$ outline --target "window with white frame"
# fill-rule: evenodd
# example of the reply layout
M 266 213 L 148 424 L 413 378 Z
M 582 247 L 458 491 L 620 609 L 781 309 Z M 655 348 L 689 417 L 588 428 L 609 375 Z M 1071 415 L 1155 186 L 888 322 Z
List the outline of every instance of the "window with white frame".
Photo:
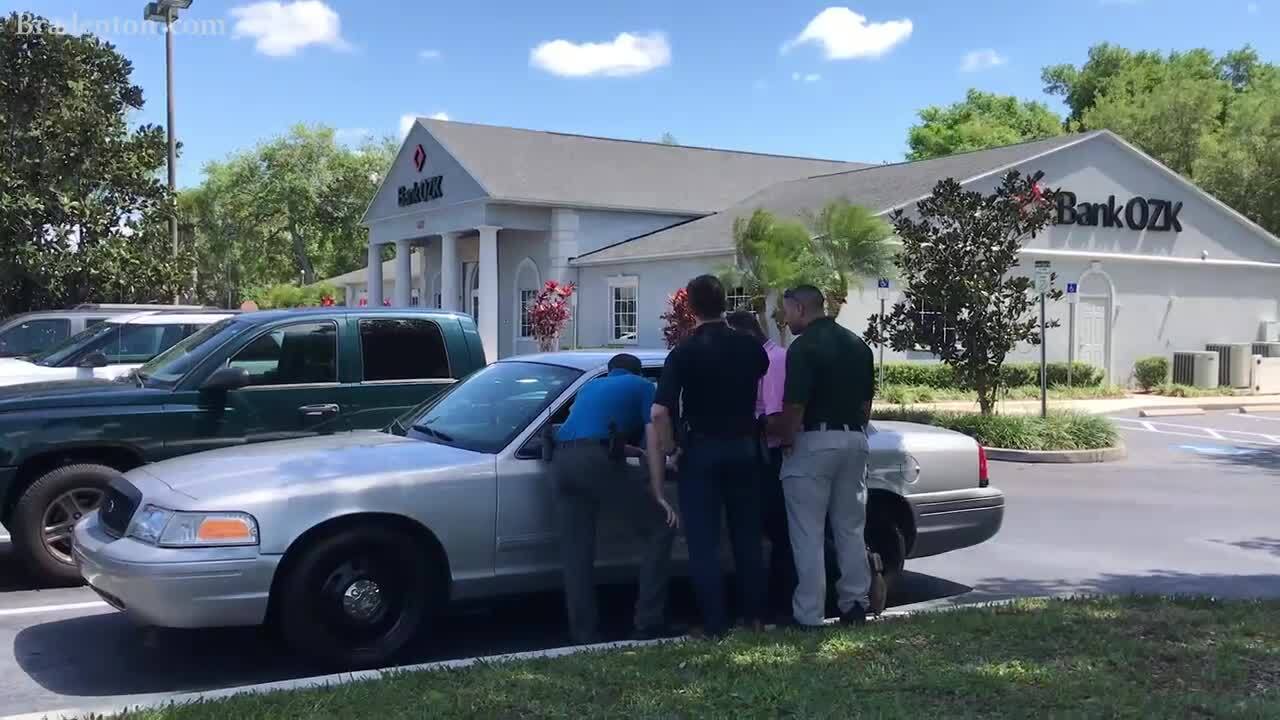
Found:
M 727 311 L 732 312 L 738 310 L 751 310 L 751 298 L 746 288 L 739 286 L 730 289 L 726 296 L 726 307 Z
M 609 278 L 610 341 L 614 343 L 629 344 L 636 343 L 638 334 L 638 278 L 632 276 Z
M 530 311 L 532 306 L 538 295 L 538 291 L 531 289 L 522 289 L 519 291 L 520 313 L 520 318 L 519 337 L 523 339 L 533 338 L 533 331 L 531 323 Z
M 915 326 L 915 333 L 917 337 L 933 337 L 941 330 L 944 343 L 955 343 L 955 328 L 949 321 L 945 306 L 928 303 L 921 299 L 912 299 L 912 319 Z M 927 349 L 923 344 L 919 344 L 918 349 Z

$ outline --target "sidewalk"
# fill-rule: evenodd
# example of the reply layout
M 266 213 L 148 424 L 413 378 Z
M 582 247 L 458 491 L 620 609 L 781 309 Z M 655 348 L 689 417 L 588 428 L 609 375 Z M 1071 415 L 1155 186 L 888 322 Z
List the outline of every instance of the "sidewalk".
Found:
M 1154 395 L 1132 395 L 1122 398 L 1063 400 L 1048 400 L 1048 406 L 1051 411 L 1067 411 L 1098 415 L 1137 410 L 1152 409 L 1201 408 L 1208 410 L 1230 410 L 1245 407 L 1268 405 L 1280 405 L 1280 395 L 1225 396 L 1192 398 L 1167 397 Z M 1000 414 L 1013 415 L 1038 414 L 1040 409 L 1040 400 L 1010 400 L 998 402 L 996 412 Z M 976 402 L 952 401 L 935 403 L 923 403 L 904 406 L 908 408 L 976 413 L 980 409 Z

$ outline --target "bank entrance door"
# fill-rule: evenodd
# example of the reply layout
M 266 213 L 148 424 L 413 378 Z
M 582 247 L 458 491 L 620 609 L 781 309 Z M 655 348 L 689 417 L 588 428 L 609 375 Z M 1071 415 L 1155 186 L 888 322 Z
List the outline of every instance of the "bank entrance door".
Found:
M 1109 303 L 1107 297 L 1091 296 L 1082 296 L 1078 304 L 1079 322 L 1077 332 L 1077 350 L 1076 357 L 1079 361 L 1087 363 L 1106 371 L 1107 343 L 1109 339 L 1107 309 Z

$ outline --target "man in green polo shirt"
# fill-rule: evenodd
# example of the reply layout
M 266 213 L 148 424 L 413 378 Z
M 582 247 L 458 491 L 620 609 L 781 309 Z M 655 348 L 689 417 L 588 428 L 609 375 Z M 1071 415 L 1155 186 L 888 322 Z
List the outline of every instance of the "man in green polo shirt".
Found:
M 788 348 L 783 415 L 777 426 L 786 453 L 781 473 L 798 582 L 793 599 L 794 619 L 801 626 L 820 626 L 825 618 L 826 576 L 824 549 L 826 521 L 830 519 L 840 574 L 836 589 L 843 624 L 865 623 L 871 579 L 864 536 L 867 497 L 866 476 L 869 451 L 866 433 L 874 390 L 874 363 L 871 350 L 861 339 L 826 315 L 823 294 L 812 286 L 800 286 L 783 294 L 787 325 L 798 336 Z

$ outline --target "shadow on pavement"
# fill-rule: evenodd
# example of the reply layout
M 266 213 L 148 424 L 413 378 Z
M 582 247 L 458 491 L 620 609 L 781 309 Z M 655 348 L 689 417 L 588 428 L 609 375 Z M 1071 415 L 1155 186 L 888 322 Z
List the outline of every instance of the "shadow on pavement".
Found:
M 1214 455 L 1207 458 L 1222 466 L 1247 471 L 1254 471 L 1261 470 L 1280 477 L 1280 449 L 1268 448 L 1238 448 L 1244 451 L 1232 454 Z
M 65 696 L 102 698 L 117 696 L 206 690 L 299 678 L 327 672 L 309 666 L 282 650 L 270 633 L 262 629 L 196 631 L 140 629 L 117 612 L 41 624 L 24 629 L 16 635 L 12 648 L 19 668 L 43 689 Z M 568 643 L 561 593 L 542 593 L 508 598 L 488 605 L 452 612 L 425 642 L 404 658 L 404 664 L 554 648 Z M 890 605 L 901 605 L 954 596 L 969 591 L 970 587 L 932 576 L 906 572 L 891 594 Z M 601 629 L 604 641 L 622 640 L 629 634 L 634 588 L 609 587 L 601 589 Z M 673 582 L 670 605 L 673 621 L 687 625 L 696 622 L 695 602 L 687 580 Z

